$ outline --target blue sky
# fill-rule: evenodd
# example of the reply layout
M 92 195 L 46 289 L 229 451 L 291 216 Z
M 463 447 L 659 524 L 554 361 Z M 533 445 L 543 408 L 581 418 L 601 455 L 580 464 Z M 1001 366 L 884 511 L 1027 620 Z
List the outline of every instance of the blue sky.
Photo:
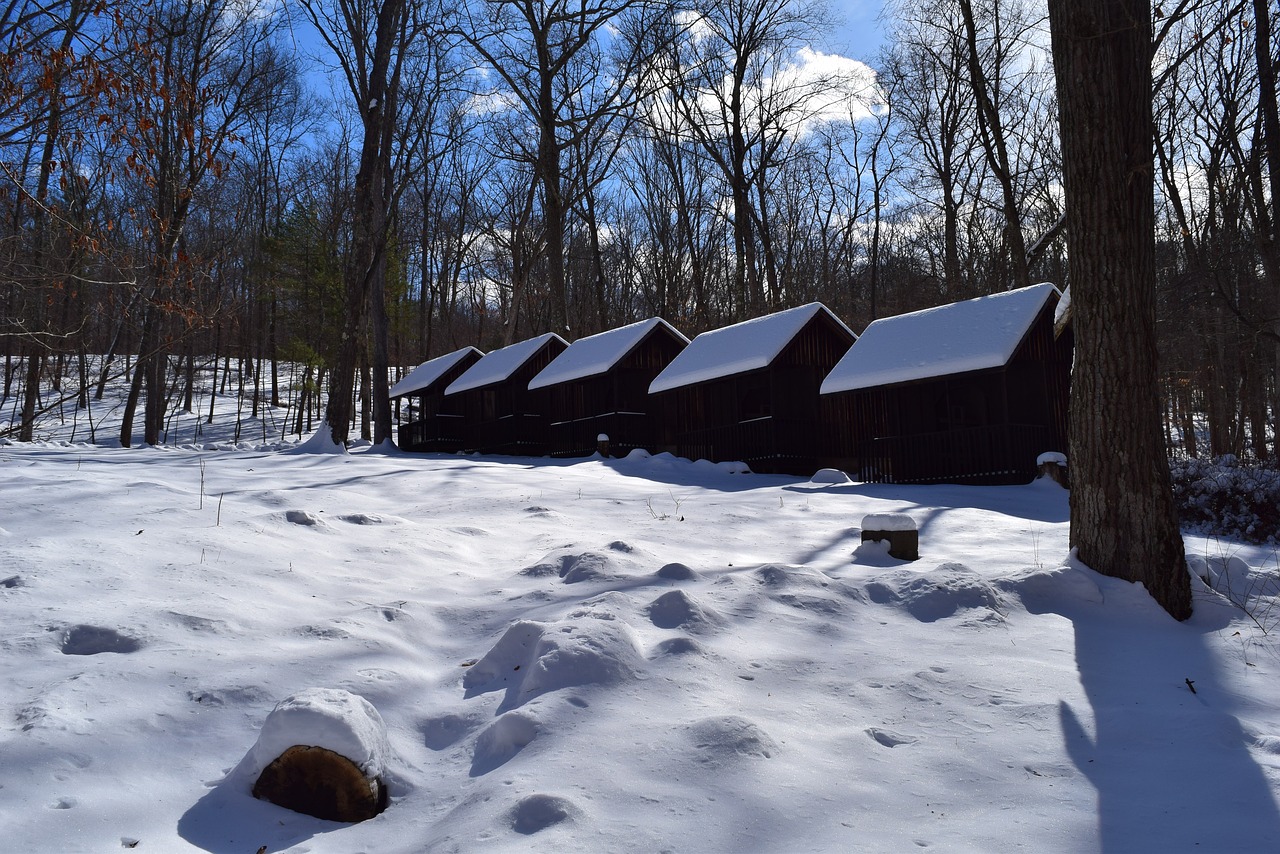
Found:
M 831 35 L 830 50 L 873 65 L 875 56 L 883 40 L 883 34 L 877 18 L 883 5 L 881 0 L 830 0 L 832 10 L 838 20 L 838 30 Z

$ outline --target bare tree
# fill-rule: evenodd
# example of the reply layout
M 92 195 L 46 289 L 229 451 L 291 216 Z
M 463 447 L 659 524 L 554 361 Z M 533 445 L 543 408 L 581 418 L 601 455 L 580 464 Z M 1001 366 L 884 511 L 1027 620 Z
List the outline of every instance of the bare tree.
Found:
M 361 124 L 360 156 L 353 202 L 353 239 L 346 277 L 346 316 L 331 381 L 325 421 L 334 442 L 345 447 L 353 414 L 355 372 L 360 361 L 363 327 L 367 317 L 372 335 L 371 382 L 375 445 L 390 441 L 392 427 L 389 397 L 386 291 L 388 237 L 394 200 L 402 188 L 392 167 L 402 93 L 403 75 L 410 43 L 426 27 L 419 8 L 401 0 L 300 0 L 302 9 L 336 58 Z
M 575 0 L 483 0 L 461 7 L 453 33 L 464 40 L 504 84 L 492 91 L 493 98 L 504 99 L 530 122 L 532 142 L 525 151 L 541 187 L 541 211 L 545 226 L 546 277 L 552 327 L 561 332 L 568 330 L 565 228 L 575 200 L 565 179 L 565 151 L 594 136 L 632 108 L 644 86 L 641 76 L 645 58 L 652 52 L 651 35 L 662 31 L 649 25 L 664 7 L 653 0 L 606 0 L 591 4 Z

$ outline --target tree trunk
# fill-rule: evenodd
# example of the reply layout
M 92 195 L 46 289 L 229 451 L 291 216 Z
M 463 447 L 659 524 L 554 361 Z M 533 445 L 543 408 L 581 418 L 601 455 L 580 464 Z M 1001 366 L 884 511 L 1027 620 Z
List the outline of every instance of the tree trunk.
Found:
M 35 418 L 39 396 L 40 381 L 44 359 L 43 354 L 33 347 L 33 352 L 28 356 L 19 434 L 19 441 L 28 442 L 33 440 Z
M 1049 0 L 1049 11 L 1060 114 L 1075 348 L 1070 422 L 1072 479 L 1070 540 L 1084 563 L 1105 574 L 1141 583 L 1174 618 L 1186 619 L 1191 613 L 1190 583 L 1171 491 L 1169 468 L 1161 439 L 1155 328 L 1154 193 L 1150 54 L 1152 38 L 1151 9 L 1146 0 Z

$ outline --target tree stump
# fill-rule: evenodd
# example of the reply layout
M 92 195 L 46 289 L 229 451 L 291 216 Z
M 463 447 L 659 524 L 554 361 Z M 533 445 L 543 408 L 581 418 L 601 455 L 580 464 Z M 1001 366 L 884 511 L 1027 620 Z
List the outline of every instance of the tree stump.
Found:
M 387 789 L 380 779 L 369 779 L 356 764 L 342 755 L 322 747 L 295 745 L 286 750 L 263 770 L 252 790 L 254 796 L 290 810 L 326 820 L 352 823 L 364 821 L 381 813 L 387 807 Z
M 1069 472 L 1067 464 L 1067 458 L 1064 454 L 1057 452 L 1046 452 L 1039 455 L 1037 459 L 1037 466 L 1040 473 L 1039 477 L 1051 479 L 1066 489 L 1070 488 Z
M 912 518 L 905 514 L 891 513 L 893 514 L 872 514 L 864 517 L 862 525 L 861 541 L 889 541 L 889 556 L 902 560 L 914 561 L 919 559 L 919 543 L 917 526 Z

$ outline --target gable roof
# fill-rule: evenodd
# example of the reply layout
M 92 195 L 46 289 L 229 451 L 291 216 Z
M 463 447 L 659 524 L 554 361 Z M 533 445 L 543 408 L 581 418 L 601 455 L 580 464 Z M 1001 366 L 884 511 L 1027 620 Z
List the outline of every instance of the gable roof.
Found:
M 820 314 L 825 314 L 854 340 L 857 336 L 824 305 L 817 302 L 699 334 L 654 380 L 649 388 L 650 394 L 666 391 L 709 380 L 717 379 L 769 366 L 810 321 Z
M 446 388 L 445 395 L 450 395 L 487 386 L 505 381 L 546 345 L 554 340 L 566 346 L 567 342 L 555 333 L 545 334 L 493 351 L 486 355 Z
M 607 372 L 630 353 L 654 331 L 664 328 L 687 345 L 690 340 L 661 318 L 652 318 L 647 320 L 579 339 L 573 342 L 529 383 L 530 390 L 586 378 Z
M 873 321 L 825 379 L 820 393 L 837 393 L 1005 366 L 1046 303 L 1059 293 L 1053 285 L 1047 283 Z
M 469 346 L 425 362 L 417 366 L 392 387 L 389 393 L 390 398 L 401 397 L 427 389 L 470 354 L 474 354 L 483 357 L 484 353 L 473 346 Z

